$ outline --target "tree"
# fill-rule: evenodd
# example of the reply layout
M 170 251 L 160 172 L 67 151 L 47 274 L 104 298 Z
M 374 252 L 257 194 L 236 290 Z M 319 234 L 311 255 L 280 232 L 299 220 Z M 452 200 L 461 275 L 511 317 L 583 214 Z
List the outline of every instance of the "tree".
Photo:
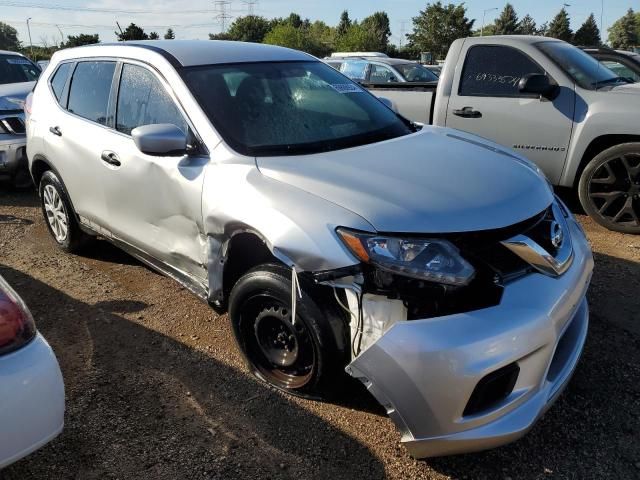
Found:
M 635 46 L 637 46 L 639 42 L 638 25 L 636 21 L 636 16 L 632 8 L 630 8 L 625 15 L 616 21 L 608 31 L 609 35 L 608 37 L 611 47 L 615 49 L 620 49 L 629 50 Z
M 538 31 L 537 26 L 535 21 L 531 15 L 527 14 L 521 20 L 518 27 L 518 30 L 521 35 L 537 35 Z
M 557 15 L 553 19 L 549 25 L 548 30 L 546 33 L 546 36 L 555 38 L 569 42 L 573 39 L 573 33 L 570 27 L 570 19 L 568 13 L 564 7 L 563 7 Z
M 591 46 L 600 46 L 602 42 L 601 41 L 600 32 L 593 12 L 576 32 L 574 38 L 574 42 L 576 45 Z
M 518 17 L 514 8 L 510 3 L 507 3 L 499 16 L 494 23 L 495 26 L 494 35 L 511 35 L 519 33 L 519 22 Z
M 67 42 L 62 44 L 60 48 L 69 48 L 76 47 L 84 45 L 93 44 L 99 43 L 99 34 L 80 34 L 76 36 L 70 35 L 67 38 Z
M 271 28 L 270 22 L 265 17 L 254 15 L 247 15 L 249 16 L 238 17 L 230 26 L 226 33 L 229 39 L 237 41 L 251 42 L 258 43 L 262 43 L 265 37 Z
M 336 28 L 336 34 L 339 36 L 346 34 L 349 28 L 353 24 L 350 18 L 347 10 L 344 10 L 341 14 L 339 23 Z
M 154 31 L 152 31 L 151 33 L 150 31 L 149 38 L 151 40 L 158 40 L 160 38 L 158 33 Z
M 433 53 L 435 58 L 444 58 L 452 42 L 456 39 L 471 36 L 474 22 L 466 17 L 466 9 L 463 4 L 456 5 L 452 4 L 443 5 L 440 0 L 432 4 L 428 3 L 426 8 L 413 18 L 413 32 L 408 37 L 411 48 L 415 48 L 421 51 L 428 51 Z
M 13 27 L 5 23 L 0 22 L 0 50 L 18 51 L 21 46 L 17 36 L 17 30 Z
M 149 35 L 145 33 L 143 29 L 135 24 L 136 23 L 132 23 L 122 32 L 115 32 L 116 36 L 118 37 L 118 41 L 137 40 L 145 40 L 149 39 Z
M 171 40 L 175 39 L 175 34 L 172 28 L 168 28 L 164 36 L 164 39 Z
M 366 51 L 373 51 L 386 52 L 388 47 L 390 36 L 391 38 L 390 21 L 387 12 L 379 11 L 363 19 L 360 25 L 363 29 L 367 31 L 367 35 L 370 35 L 377 40 L 372 43 L 372 49 Z
M 544 22 L 538 29 L 537 31 L 537 35 L 542 36 L 547 36 L 547 34 L 549 30 L 549 26 L 548 22 Z
M 343 35 L 336 38 L 336 49 L 339 51 L 379 51 L 378 47 L 380 46 L 380 39 L 376 36 L 372 30 L 363 27 L 363 25 L 356 22 L 353 22 L 352 24 Z
M 287 22 L 276 26 L 265 36 L 264 43 L 269 44 L 282 46 L 298 50 L 307 51 L 309 44 L 308 39 L 303 30 L 295 27 L 291 24 Z

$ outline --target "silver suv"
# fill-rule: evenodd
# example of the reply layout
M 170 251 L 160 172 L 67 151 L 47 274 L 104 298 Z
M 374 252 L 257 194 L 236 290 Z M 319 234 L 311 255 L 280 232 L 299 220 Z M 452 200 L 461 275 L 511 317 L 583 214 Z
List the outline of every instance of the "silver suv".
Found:
M 490 448 L 522 437 L 561 392 L 576 366 L 586 337 L 588 321 L 586 294 L 594 262 L 583 232 L 535 166 L 518 154 L 478 137 L 451 129 L 414 126 L 340 73 L 307 54 L 283 48 L 248 43 L 155 41 L 90 46 L 57 52 L 33 94 L 31 115 L 27 118 L 29 166 L 40 193 L 43 214 L 53 238 L 65 251 L 77 250 L 97 235 L 106 238 L 147 264 L 180 282 L 218 311 L 228 310 L 235 337 L 252 373 L 277 388 L 307 397 L 322 394 L 346 373 L 361 380 L 394 420 L 410 453 L 422 457 Z

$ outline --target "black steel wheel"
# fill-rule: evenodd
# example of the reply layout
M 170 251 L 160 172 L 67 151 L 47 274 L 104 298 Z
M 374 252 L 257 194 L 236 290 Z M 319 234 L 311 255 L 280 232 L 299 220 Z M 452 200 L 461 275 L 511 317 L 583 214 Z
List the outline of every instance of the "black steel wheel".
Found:
M 586 167 L 580 179 L 579 186 L 579 195 L 581 203 L 586 212 L 598 223 L 608 229 L 625 233 L 640 234 L 640 143 L 628 143 L 609 148 L 595 157 Z
M 344 320 L 335 315 L 326 305 L 320 306 L 311 286 L 302 282 L 303 297 L 297 301 L 296 318 L 291 317 L 291 274 L 289 269 L 280 265 L 270 264 L 257 267 L 240 278 L 232 290 L 229 301 L 229 314 L 236 340 L 247 362 L 249 368 L 254 375 L 277 388 L 296 394 L 315 397 L 324 394 L 324 385 L 333 381 L 343 373 L 346 345 Z

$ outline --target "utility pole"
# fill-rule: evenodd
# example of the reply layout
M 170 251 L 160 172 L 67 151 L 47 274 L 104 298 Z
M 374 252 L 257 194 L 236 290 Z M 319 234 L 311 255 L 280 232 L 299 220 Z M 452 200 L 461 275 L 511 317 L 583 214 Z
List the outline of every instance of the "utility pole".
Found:
M 214 18 L 218 21 L 221 26 L 221 33 L 225 33 L 226 29 L 227 21 L 233 17 L 227 12 L 227 7 L 231 4 L 231 0 L 215 0 L 214 3 L 215 9 L 218 13 Z
M 28 31 L 30 46 L 31 56 L 32 60 L 34 58 L 33 51 L 33 46 L 30 29 L 30 25 L 29 23 L 32 18 L 33 17 L 30 17 L 26 20 Z
M 485 19 L 486 13 L 490 11 L 495 11 L 499 9 L 496 7 L 492 8 L 486 9 L 483 11 L 483 16 L 481 30 L 481 36 L 482 38 L 485 24 Z
M 59 32 L 61 36 L 61 47 L 64 43 L 64 36 L 62 31 L 58 25 L 57 24 L 55 25 Z
M 255 8 L 259 2 L 259 0 L 243 0 L 243 2 L 247 7 L 247 14 L 251 16 L 255 14 Z

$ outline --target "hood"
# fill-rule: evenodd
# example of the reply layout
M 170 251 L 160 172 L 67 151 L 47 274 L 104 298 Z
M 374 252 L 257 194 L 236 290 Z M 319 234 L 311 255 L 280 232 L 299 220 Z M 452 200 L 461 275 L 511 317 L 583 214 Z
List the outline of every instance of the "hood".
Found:
M 378 232 L 439 233 L 474 231 L 506 227 L 530 218 L 547 208 L 553 200 L 551 189 L 536 167 L 529 162 L 488 141 L 456 130 L 433 127 L 426 127 L 418 133 L 383 142 L 350 149 L 305 156 L 273 157 L 261 157 L 257 159 L 258 168 L 264 175 L 296 187 L 348 209 L 367 220 Z
M 22 83 L 0 84 L 0 110 L 13 110 L 22 109 L 22 105 L 11 100 L 16 100 L 23 102 L 34 87 L 35 82 L 20 82 Z

